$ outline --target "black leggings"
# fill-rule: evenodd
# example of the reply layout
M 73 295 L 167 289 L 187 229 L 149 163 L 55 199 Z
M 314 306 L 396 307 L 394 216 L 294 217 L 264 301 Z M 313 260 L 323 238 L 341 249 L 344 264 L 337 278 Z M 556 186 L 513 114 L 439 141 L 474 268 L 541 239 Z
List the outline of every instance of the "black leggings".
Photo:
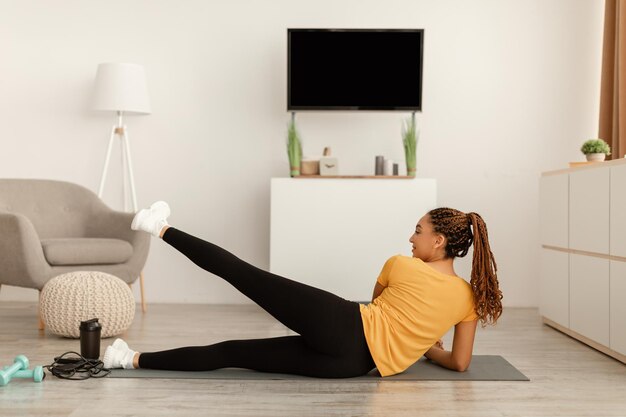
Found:
M 139 367 L 144 368 L 192 371 L 212 370 L 227 367 L 246 368 L 264 372 L 285 373 L 328 378 L 354 377 L 366 374 L 375 367 L 366 342 L 358 303 L 348 301 L 333 294 L 259 269 L 243 261 L 224 249 L 173 228 L 168 228 L 162 239 L 185 255 L 198 266 L 224 279 L 286 326 L 300 335 L 262 339 L 226 341 L 208 346 L 186 347 L 165 351 L 140 354 Z

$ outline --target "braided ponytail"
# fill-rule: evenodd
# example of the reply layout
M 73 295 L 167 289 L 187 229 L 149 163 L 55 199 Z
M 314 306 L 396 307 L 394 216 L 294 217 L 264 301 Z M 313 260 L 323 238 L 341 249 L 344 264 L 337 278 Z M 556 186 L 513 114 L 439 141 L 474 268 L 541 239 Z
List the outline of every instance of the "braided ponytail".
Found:
M 458 210 L 444 207 L 432 210 L 428 213 L 435 232 L 442 234 L 447 238 L 447 244 L 445 250 L 447 258 L 464 257 L 473 243 L 474 247 L 470 284 L 472 288 L 477 314 L 484 327 L 488 324 L 495 324 L 502 313 L 501 300 L 503 296 L 500 290 L 497 275 L 497 266 L 489 244 L 486 224 L 479 214 L 472 212 L 466 214 Z
M 486 224 L 480 215 L 473 212 L 466 214 L 473 229 L 473 239 L 474 249 L 470 283 L 473 289 L 476 306 L 476 311 L 483 325 L 496 323 L 502 312 L 502 307 L 501 300 L 503 296 L 500 290 L 497 275 L 497 265 L 489 244 Z

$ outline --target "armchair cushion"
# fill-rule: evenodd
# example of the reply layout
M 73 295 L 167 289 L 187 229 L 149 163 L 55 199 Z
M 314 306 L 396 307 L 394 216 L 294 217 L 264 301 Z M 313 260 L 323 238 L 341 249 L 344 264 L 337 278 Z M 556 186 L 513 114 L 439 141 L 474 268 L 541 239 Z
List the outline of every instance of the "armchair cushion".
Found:
M 106 238 L 50 238 L 41 240 L 44 255 L 48 263 L 53 266 L 66 265 L 119 264 L 129 260 L 133 253 L 133 246 L 128 242 L 123 240 Z

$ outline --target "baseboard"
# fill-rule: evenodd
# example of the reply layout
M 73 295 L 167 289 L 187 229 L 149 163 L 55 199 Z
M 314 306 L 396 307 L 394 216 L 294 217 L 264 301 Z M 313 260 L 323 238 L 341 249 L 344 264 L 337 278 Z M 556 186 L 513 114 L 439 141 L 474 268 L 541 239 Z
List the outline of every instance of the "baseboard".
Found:
M 595 349 L 625 364 L 626 364 L 626 356 L 586 337 L 553 321 L 543 316 L 542 317 L 543 323 Z

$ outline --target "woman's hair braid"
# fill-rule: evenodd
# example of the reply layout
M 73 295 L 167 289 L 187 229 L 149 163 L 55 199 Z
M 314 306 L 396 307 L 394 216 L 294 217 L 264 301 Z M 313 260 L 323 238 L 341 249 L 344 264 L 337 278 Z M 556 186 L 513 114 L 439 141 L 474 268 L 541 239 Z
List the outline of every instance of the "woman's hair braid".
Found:
M 463 257 L 467 255 L 470 247 L 474 243 L 474 250 L 470 283 L 473 291 L 477 314 L 484 327 L 487 324 L 495 324 L 502 313 L 502 307 L 501 300 L 503 296 L 500 290 L 497 275 L 497 266 L 490 248 L 486 224 L 480 215 L 474 212 L 466 213 L 450 208 L 445 207 L 432 210 L 428 213 L 435 233 L 439 233 L 445 236 L 447 240 L 445 250 L 447 258 Z

